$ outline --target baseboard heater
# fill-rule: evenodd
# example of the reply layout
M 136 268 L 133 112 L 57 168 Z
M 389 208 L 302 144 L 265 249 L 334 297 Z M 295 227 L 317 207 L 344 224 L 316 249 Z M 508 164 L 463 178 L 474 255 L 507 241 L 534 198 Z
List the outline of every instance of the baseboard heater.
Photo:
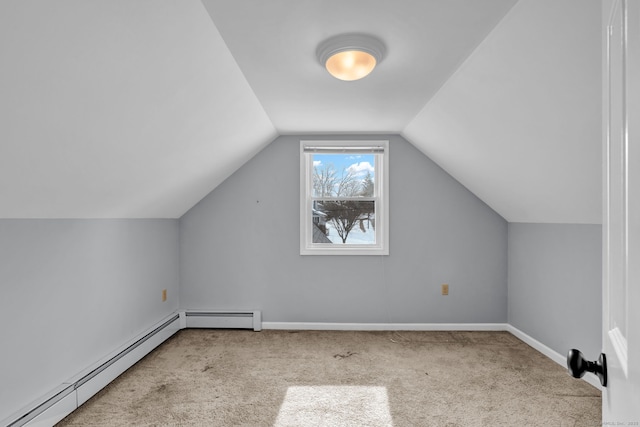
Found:
M 4 421 L 7 427 L 36 426 L 52 426 L 76 409 L 130 367 L 174 334 L 180 329 L 180 316 L 176 313 L 123 349 L 117 352 L 98 365 L 82 373 L 77 377 L 59 387 L 48 395 L 31 404 L 24 410 Z
M 224 310 L 226 311 L 206 310 L 208 311 L 187 311 L 173 314 L 160 322 L 154 327 L 92 367 L 64 383 L 46 395 L 28 405 L 7 419 L 0 421 L 0 426 L 13 427 L 27 426 L 32 427 L 49 427 L 54 425 L 80 406 L 129 368 L 182 328 L 221 328 L 252 329 L 259 332 L 262 328 L 261 311 Z
M 186 324 L 186 328 L 222 328 L 245 329 L 252 329 L 259 332 L 262 328 L 261 315 L 261 311 L 235 311 L 231 310 L 219 311 L 207 311 L 185 311 Z

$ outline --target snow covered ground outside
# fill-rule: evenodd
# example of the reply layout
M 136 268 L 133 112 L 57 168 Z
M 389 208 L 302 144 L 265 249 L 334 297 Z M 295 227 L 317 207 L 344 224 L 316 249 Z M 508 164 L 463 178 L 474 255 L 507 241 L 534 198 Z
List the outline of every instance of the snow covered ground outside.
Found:
M 365 228 L 366 232 L 363 232 L 360 228 L 358 223 L 349 233 L 346 244 L 375 244 L 375 230 L 372 228 L 367 229 L 366 225 Z M 338 233 L 334 227 L 332 222 L 329 221 L 325 224 L 328 231 L 328 238 L 334 243 L 338 244 L 342 244 L 342 240 Z

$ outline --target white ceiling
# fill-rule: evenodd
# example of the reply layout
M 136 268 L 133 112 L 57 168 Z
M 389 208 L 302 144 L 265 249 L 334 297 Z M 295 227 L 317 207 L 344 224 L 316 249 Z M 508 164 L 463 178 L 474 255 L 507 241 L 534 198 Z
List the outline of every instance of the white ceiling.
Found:
M 521 0 L 403 131 L 403 135 L 510 222 L 601 223 L 601 87 L 600 2 L 579 0 Z
M 598 0 L 508 0 L 267 0 L 133 0 L 2 0 L 0 10 L 0 218 L 178 218 L 279 134 L 296 133 L 400 133 L 511 222 L 600 223 L 600 12 Z M 387 44 L 388 55 L 370 77 L 350 83 L 332 79 L 318 63 L 314 51 L 321 41 L 343 31 L 375 34 Z
M 280 133 L 320 132 L 325 133 L 354 132 L 400 132 L 516 2 L 514 0 L 347 0 L 250 0 L 236 1 L 202 0 L 212 19 L 255 93 Z M 315 57 L 319 43 L 332 36 L 350 32 L 373 33 L 388 47 L 386 57 L 368 78 L 354 82 L 339 81 L 330 76 Z
M 1 0 L 0 5 L 0 171 L 0 218 L 178 218 L 274 138 L 277 134 L 200 1 L 142 0 Z

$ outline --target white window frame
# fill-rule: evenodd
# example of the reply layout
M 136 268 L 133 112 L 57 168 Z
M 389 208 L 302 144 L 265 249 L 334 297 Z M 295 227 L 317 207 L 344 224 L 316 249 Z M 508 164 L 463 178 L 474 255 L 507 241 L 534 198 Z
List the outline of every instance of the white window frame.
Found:
M 301 140 L 300 147 L 300 255 L 389 255 L 389 140 L 360 140 L 356 141 L 348 140 L 331 141 L 321 140 Z M 344 245 L 340 244 L 313 243 L 313 234 L 311 205 L 312 206 L 313 171 L 312 154 L 317 153 L 348 153 L 351 149 L 355 152 L 371 152 L 375 150 L 375 172 L 374 187 L 376 236 L 374 244 L 359 245 L 355 244 Z

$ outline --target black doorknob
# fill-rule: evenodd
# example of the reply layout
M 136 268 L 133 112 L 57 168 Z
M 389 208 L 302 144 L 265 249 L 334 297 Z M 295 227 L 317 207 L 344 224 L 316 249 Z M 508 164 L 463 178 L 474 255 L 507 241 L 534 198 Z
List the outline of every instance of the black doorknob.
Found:
M 586 372 L 591 372 L 598 376 L 603 387 L 606 387 L 607 383 L 607 374 L 606 357 L 604 353 L 601 353 L 597 361 L 593 362 L 586 360 L 581 352 L 576 349 L 572 349 L 568 352 L 567 361 L 568 372 L 575 378 L 582 378 Z

